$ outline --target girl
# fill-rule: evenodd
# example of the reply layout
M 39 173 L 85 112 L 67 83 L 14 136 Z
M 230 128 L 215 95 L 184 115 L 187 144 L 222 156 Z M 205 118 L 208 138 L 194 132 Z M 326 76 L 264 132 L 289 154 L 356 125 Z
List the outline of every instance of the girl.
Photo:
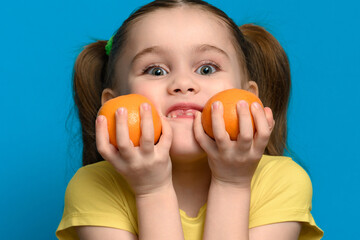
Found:
M 75 100 L 82 125 L 83 145 L 83 167 L 78 171 L 69 184 L 66 192 L 64 214 L 56 234 L 60 239 L 111 240 L 149 239 L 153 240 L 202 239 L 287 239 L 320 239 L 323 233 L 316 225 L 310 212 L 311 208 L 312 189 L 310 179 L 304 170 L 289 158 L 282 157 L 286 140 L 286 114 L 290 85 L 289 66 L 286 55 L 276 39 L 262 28 L 254 25 L 245 25 L 238 28 L 225 13 L 203 1 L 187 0 L 158 0 L 144 6 L 129 17 L 119 29 L 111 41 L 99 41 L 86 47 L 75 62 L 74 83 Z M 151 100 L 162 117 L 162 135 L 158 143 L 154 146 L 151 110 L 149 104 L 143 104 L 140 109 L 142 134 L 139 147 L 134 147 L 128 137 L 126 108 L 119 108 L 116 113 L 117 149 L 109 143 L 106 119 L 102 116 L 96 116 L 101 104 L 114 97 L 129 93 L 142 94 Z M 218 92 L 230 88 L 242 88 L 257 94 L 267 107 L 263 109 L 256 104 L 249 105 L 241 100 L 237 105 L 240 131 L 237 141 L 231 141 L 224 127 L 221 103 L 215 102 L 212 107 L 212 116 L 215 141 L 205 134 L 200 121 L 201 109 L 209 98 Z M 255 122 L 255 135 L 252 128 L 251 113 Z

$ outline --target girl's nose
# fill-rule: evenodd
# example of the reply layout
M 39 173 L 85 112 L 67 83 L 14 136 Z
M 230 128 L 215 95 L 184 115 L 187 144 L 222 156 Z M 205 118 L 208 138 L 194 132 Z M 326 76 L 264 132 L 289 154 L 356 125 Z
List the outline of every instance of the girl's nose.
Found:
M 190 78 L 188 77 L 177 77 L 169 84 L 168 88 L 168 92 L 171 94 L 190 94 L 188 93 L 196 94 L 199 90 L 200 88 L 198 84 Z

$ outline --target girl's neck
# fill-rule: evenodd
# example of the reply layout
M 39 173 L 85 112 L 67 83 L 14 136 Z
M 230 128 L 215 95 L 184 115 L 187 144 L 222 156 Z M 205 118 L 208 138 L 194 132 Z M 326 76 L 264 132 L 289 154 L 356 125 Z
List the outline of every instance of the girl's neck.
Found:
M 211 173 L 210 169 L 208 165 L 207 158 L 203 158 L 196 161 L 191 162 L 185 161 L 173 161 L 172 173 L 173 175 L 173 182 L 174 188 L 176 192 L 179 204 L 180 209 L 184 210 L 188 216 L 192 217 L 196 217 L 199 209 L 206 203 L 211 179 Z

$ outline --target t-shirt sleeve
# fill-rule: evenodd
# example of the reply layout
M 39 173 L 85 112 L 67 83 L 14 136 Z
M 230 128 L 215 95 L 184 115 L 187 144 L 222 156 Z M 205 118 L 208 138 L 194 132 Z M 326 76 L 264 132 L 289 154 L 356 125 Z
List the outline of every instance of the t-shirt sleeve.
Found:
M 312 203 L 312 184 L 308 175 L 302 167 L 289 158 L 283 158 L 277 159 L 266 159 L 258 168 L 254 177 L 252 185 L 252 202 L 250 212 L 250 228 L 267 224 L 292 221 L 302 222 L 302 230 L 299 239 L 304 240 L 310 240 L 321 239 L 323 233 L 321 229 L 316 226 L 314 219 L 311 213 Z
M 58 228 L 56 234 L 59 239 L 78 239 L 74 226 L 97 226 L 117 228 L 131 232 L 136 234 L 134 219 L 131 212 L 130 207 L 125 196 L 129 194 L 121 188 L 121 182 L 119 185 L 119 179 L 115 176 L 113 172 L 105 168 L 97 166 L 87 166 L 78 170 L 67 186 L 65 197 L 65 203 L 63 216 Z

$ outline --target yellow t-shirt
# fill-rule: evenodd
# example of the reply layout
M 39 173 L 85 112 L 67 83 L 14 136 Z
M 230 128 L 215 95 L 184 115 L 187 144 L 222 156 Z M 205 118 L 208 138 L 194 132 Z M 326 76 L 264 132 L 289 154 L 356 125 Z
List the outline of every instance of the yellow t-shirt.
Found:
M 108 162 L 103 161 L 80 168 L 68 185 L 65 196 L 65 206 L 62 219 L 56 233 L 57 237 L 61 240 L 73 240 L 77 238 L 74 226 L 83 226 L 87 225 L 108 227 L 122 229 L 138 235 L 138 229 L 135 197 L 127 183 Z M 312 190 L 312 185 L 309 177 L 305 171 L 291 159 L 286 157 L 264 155 L 261 160 L 254 174 L 251 185 L 251 199 L 249 221 L 249 228 L 274 223 L 290 221 L 303 222 L 299 240 L 314 240 L 321 239 L 323 233 L 321 229 L 317 227 L 311 214 Z M 206 204 L 199 210 L 197 218 L 189 218 L 184 211 L 180 210 L 181 218 L 185 240 L 202 240 L 206 209 Z

